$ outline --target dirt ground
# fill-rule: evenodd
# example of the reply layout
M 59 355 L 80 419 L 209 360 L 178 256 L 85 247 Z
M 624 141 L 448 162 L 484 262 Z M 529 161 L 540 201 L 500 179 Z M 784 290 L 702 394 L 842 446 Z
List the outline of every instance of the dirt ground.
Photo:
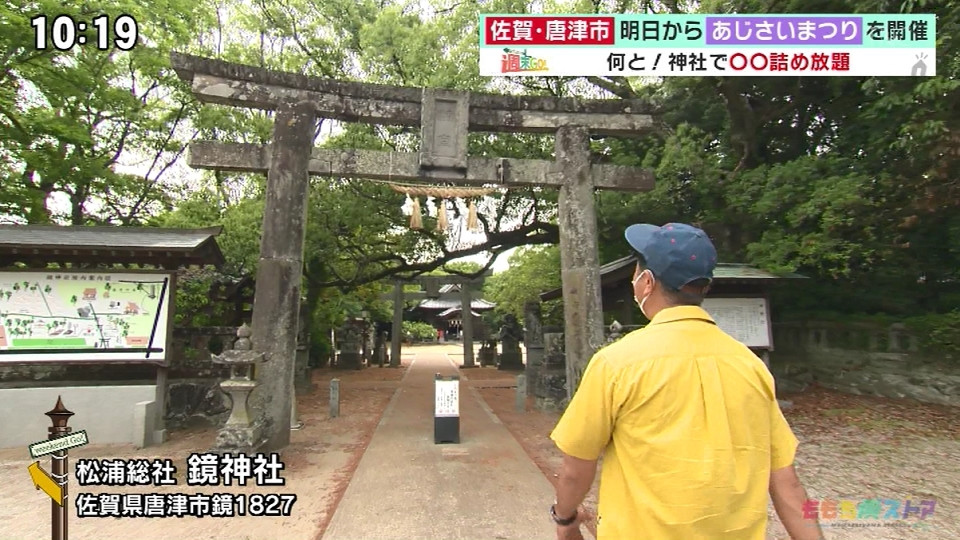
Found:
M 321 537 L 351 476 L 406 368 L 373 368 L 356 371 L 315 370 L 312 377 L 314 390 L 298 399 L 298 415 L 304 423 L 303 429 L 291 433 L 291 445 L 282 452 L 284 486 L 231 488 L 186 485 L 186 458 L 192 452 L 205 452 L 215 440 L 216 430 L 211 428 L 171 431 L 168 443 L 139 451 L 131 445 L 88 445 L 70 451 L 70 497 L 73 502 L 79 492 L 102 493 L 294 493 L 298 495 L 289 517 L 248 517 L 224 519 L 213 517 L 173 517 L 146 519 L 77 517 L 75 506 L 71 510 L 68 523 L 70 540 L 114 540 L 136 538 L 146 540 L 175 539 L 259 540 L 314 540 Z M 50 498 L 33 487 L 26 467 L 33 462 L 24 448 L 0 450 L 0 524 L 0 540 L 38 540 L 50 537 Z M 73 471 L 76 458 L 114 459 L 119 458 L 171 458 L 177 468 L 178 485 L 130 487 L 78 486 Z M 329 380 L 334 377 L 341 379 L 340 417 L 329 418 Z M 41 466 L 49 472 L 49 458 L 41 457 Z
M 905 527 L 883 526 L 877 522 L 858 528 L 841 519 L 821 519 L 826 538 L 833 540 L 943 540 L 960 538 L 957 497 L 960 492 L 960 408 L 926 405 L 910 401 L 848 395 L 823 389 L 813 389 L 802 394 L 782 396 L 794 403 L 784 413 L 801 442 L 796 463 L 810 498 L 818 500 L 911 499 L 914 507 L 922 500 L 937 499 L 934 513 L 921 522 L 915 518 L 902 523 Z M 467 371 L 469 379 L 478 380 L 479 392 L 549 479 L 554 482 L 562 456 L 548 437 L 560 414 L 535 411 L 529 399 L 525 414 L 514 411 L 514 388 L 493 388 L 495 380 L 507 385 L 515 375 L 486 368 L 482 375 Z M 790 540 L 771 506 L 769 512 L 768 540 Z M 598 489 L 595 483 L 584 505 L 595 515 Z M 595 528 L 591 522 L 588 527 L 595 535 Z
M 159 487 L 79 487 L 71 477 L 71 499 L 79 492 L 137 493 L 212 493 L 220 491 L 255 493 L 297 493 L 291 517 L 201 518 L 126 519 L 122 518 L 78 518 L 72 510 L 68 529 L 72 540 L 144 539 L 313 540 L 320 539 L 405 369 L 373 368 L 356 371 L 316 370 L 313 375 L 314 390 L 297 401 L 304 428 L 293 432 L 291 445 L 283 453 L 285 485 L 273 488 L 197 487 L 185 485 L 185 461 L 190 452 L 207 450 L 216 438 L 214 428 L 173 431 L 167 444 L 139 451 L 128 445 L 89 445 L 70 451 L 71 464 L 78 458 L 171 458 L 178 468 L 179 485 Z M 960 491 L 960 408 L 929 406 L 908 401 L 853 396 L 815 388 L 800 395 L 783 396 L 795 405 L 784 412 L 801 442 L 796 465 L 812 499 L 859 500 L 870 498 L 938 500 L 934 513 L 915 528 L 888 527 L 842 528 L 842 520 L 824 520 L 826 537 L 832 540 L 936 540 L 960 538 L 957 495 Z M 534 410 L 531 398 L 524 413 L 514 411 L 516 373 L 488 367 L 460 371 L 466 384 L 473 386 L 526 450 L 550 481 L 554 481 L 561 457 L 548 436 L 560 416 Z M 50 537 L 50 499 L 33 487 L 26 469 L 31 462 L 25 449 L 0 449 L 0 540 L 32 540 Z M 329 380 L 335 376 L 341 379 L 341 417 L 329 419 Z M 768 536 L 770 540 L 788 539 L 772 508 Z M 595 513 L 597 494 L 596 484 L 584 504 Z M 41 458 L 41 464 L 49 471 L 49 459 Z

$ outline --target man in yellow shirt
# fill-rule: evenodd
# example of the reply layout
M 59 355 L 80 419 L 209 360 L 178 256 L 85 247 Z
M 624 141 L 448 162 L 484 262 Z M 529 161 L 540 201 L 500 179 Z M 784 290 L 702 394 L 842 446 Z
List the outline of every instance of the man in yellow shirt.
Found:
M 764 364 L 747 347 L 723 332 L 700 306 L 712 280 L 717 253 L 704 231 L 686 224 L 649 225 L 631 225 L 624 233 L 638 260 L 632 284 L 636 302 L 651 324 L 598 351 L 588 364 L 579 387 L 551 436 L 564 455 L 552 517 L 558 525 L 557 539 L 582 539 L 580 527 L 583 517 L 578 508 L 595 479 L 598 458 L 603 454 L 597 522 L 597 540 L 764 540 L 766 536 L 768 492 L 785 527 L 794 540 L 816 540 L 823 537 L 817 519 L 804 519 L 802 508 L 807 497 L 792 465 L 798 442 L 779 409 L 772 376 Z

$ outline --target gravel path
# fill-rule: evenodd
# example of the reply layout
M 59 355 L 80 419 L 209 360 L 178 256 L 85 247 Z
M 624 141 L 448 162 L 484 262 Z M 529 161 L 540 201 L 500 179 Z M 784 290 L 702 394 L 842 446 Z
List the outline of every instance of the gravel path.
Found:
M 933 513 L 921 521 L 915 516 L 908 520 L 856 520 L 820 517 L 826 538 L 832 540 L 960 540 L 960 522 L 958 504 L 960 483 L 960 408 L 925 405 L 909 401 L 848 395 L 822 389 L 812 389 L 802 394 L 782 396 L 794 404 L 784 413 L 801 442 L 796 463 L 810 498 L 820 501 L 851 501 L 855 504 L 871 498 L 898 500 L 902 514 L 904 501 L 909 498 L 913 507 L 923 500 L 937 500 Z M 481 388 L 481 394 L 550 479 L 558 468 L 561 456 L 547 436 L 559 417 L 555 414 L 533 411 L 529 403 L 527 413 L 513 411 L 513 389 Z M 770 506 L 769 540 L 788 540 L 788 536 Z M 596 489 L 587 498 L 587 508 L 595 509 Z

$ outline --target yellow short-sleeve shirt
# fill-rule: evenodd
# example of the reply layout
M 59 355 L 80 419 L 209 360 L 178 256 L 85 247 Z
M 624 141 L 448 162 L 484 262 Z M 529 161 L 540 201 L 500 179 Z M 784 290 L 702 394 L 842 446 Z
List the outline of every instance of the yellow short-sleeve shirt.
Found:
M 597 540 L 630 539 L 674 540 L 765 540 L 770 471 L 792 465 L 798 443 L 776 401 L 773 378 L 762 361 L 746 347 L 719 329 L 704 309 L 692 305 L 662 309 L 646 328 L 634 332 L 598 352 L 589 362 L 577 391 L 551 436 L 562 452 L 581 459 L 594 460 L 604 454 L 600 480 Z

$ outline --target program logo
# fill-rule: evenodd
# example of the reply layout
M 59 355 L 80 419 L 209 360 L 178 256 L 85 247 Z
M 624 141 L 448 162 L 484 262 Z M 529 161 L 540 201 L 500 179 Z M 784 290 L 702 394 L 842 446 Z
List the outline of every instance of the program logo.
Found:
M 546 60 L 529 56 L 525 50 L 521 51 L 516 49 L 504 48 L 504 52 L 501 59 L 501 73 L 516 73 L 523 72 L 540 71 L 544 72 L 549 71 Z

